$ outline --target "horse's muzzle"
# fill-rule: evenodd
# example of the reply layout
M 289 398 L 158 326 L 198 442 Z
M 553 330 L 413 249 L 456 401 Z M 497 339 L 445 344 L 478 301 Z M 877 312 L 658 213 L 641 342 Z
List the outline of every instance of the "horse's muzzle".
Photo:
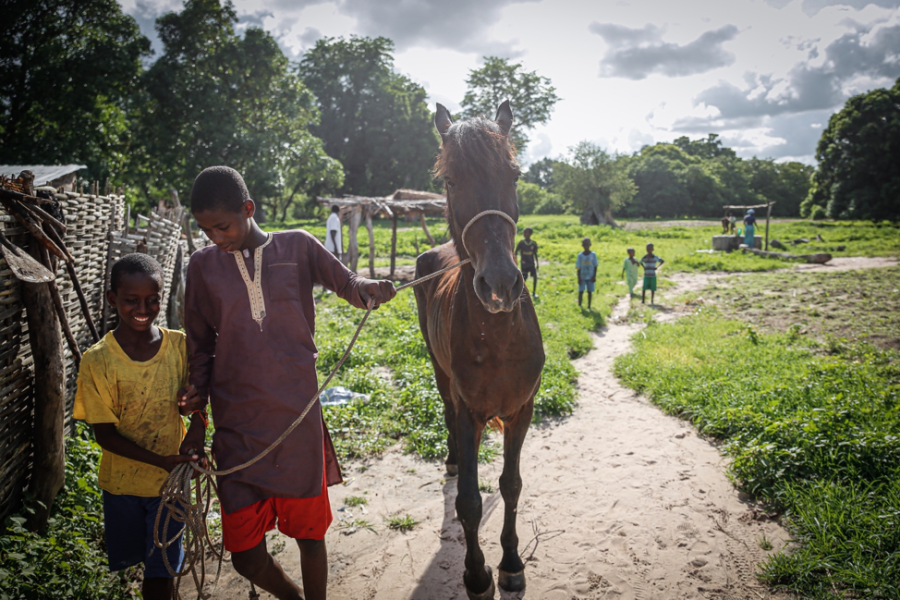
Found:
M 476 271 L 474 282 L 475 293 L 487 311 L 493 314 L 503 312 L 510 312 L 515 308 L 522 294 L 524 287 L 524 280 L 520 271 L 514 267 L 500 274 L 499 269 L 480 271 Z

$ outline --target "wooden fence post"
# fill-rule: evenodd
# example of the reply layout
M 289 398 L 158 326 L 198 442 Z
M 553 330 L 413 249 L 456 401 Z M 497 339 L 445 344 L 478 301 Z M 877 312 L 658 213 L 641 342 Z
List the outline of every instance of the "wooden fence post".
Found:
M 396 260 L 397 232 L 397 215 L 395 211 L 392 216 L 392 232 L 391 245 L 390 268 L 390 277 L 394 276 Z
M 348 268 L 356 273 L 357 269 L 359 255 L 358 240 L 358 230 L 362 217 L 360 205 L 354 205 L 350 217 L 348 231 Z
M 419 213 L 420 221 L 424 232 L 426 237 L 432 248 L 436 246 L 436 242 L 430 233 L 427 226 L 425 218 L 425 212 L 423 211 Z
M 369 270 L 370 278 L 375 278 L 375 267 L 374 263 L 375 259 L 375 248 L 372 215 L 374 211 L 372 207 L 367 207 L 366 212 L 366 228 L 368 233 L 369 247 Z
M 55 497 L 64 484 L 65 462 L 64 431 L 65 396 L 65 368 L 61 333 L 50 290 L 46 283 L 23 283 L 23 300 L 25 305 L 34 370 L 34 419 L 32 443 L 33 451 L 33 464 L 30 491 L 36 501 L 34 514 L 29 518 L 28 527 L 34 531 L 45 532 Z M 38 241 L 31 239 L 31 254 L 40 261 Z

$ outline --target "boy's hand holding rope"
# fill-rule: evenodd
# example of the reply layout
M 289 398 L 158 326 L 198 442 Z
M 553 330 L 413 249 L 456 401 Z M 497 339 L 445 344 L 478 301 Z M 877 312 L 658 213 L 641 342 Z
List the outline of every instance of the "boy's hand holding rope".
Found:
M 176 578 L 176 591 L 180 586 L 181 577 L 190 572 L 198 591 L 198 598 L 208 599 L 212 595 L 203 591 L 205 576 L 206 545 L 210 548 L 210 553 L 218 559 L 217 580 L 224 554 L 224 548 L 217 550 L 209 537 L 206 520 L 216 488 L 213 477 L 228 475 L 253 465 L 274 450 L 303 420 L 346 360 L 372 311 L 378 306 L 370 295 L 367 309 L 340 360 L 298 417 L 280 436 L 258 455 L 242 464 L 221 471 L 202 466 L 203 459 L 180 464 L 171 471 L 160 490 L 161 501 L 154 528 L 154 543 L 163 554 L 164 563 L 169 573 Z M 184 560 L 180 570 L 176 570 L 168 561 L 166 549 L 178 540 L 180 532 L 170 539 L 168 533 L 169 525 L 172 520 L 184 524 Z M 467 259 L 395 288 L 397 292 L 431 279 L 471 261 Z M 201 573 L 197 573 L 196 564 L 199 560 Z M 487 211 L 482 214 L 493 214 L 497 211 Z M 162 518 L 166 508 L 169 512 Z M 163 527 L 160 533 L 160 521 Z

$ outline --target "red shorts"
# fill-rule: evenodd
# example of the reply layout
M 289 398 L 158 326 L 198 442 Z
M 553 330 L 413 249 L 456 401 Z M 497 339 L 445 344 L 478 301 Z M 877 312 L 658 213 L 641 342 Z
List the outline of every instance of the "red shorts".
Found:
M 263 539 L 266 533 L 275 528 L 277 519 L 278 530 L 290 538 L 301 539 L 322 540 L 333 519 L 327 489 L 327 485 L 323 474 L 322 494 L 312 498 L 270 498 L 259 501 L 222 517 L 222 530 L 225 549 L 233 553 L 249 550 L 257 546 Z

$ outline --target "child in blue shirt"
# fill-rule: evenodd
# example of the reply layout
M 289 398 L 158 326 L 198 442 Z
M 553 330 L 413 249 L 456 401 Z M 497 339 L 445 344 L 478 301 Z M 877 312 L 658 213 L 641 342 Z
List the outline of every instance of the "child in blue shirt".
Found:
M 579 285 L 578 290 L 578 305 L 582 306 L 583 291 L 587 291 L 588 295 L 588 301 L 587 306 L 590 311 L 592 295 L 595 289 L 596 273 L 598 262 L 596 254 L 590 250 L 591 242 L 589 238 L 585 237 L 582 241 L 583 251 L 577 255 L 576 263 L 576 267 Z

